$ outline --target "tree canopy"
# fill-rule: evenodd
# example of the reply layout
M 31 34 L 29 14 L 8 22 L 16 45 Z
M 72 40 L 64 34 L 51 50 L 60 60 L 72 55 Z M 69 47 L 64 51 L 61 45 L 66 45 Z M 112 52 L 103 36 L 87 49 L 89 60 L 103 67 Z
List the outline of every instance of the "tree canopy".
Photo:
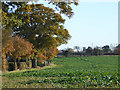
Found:
M 15 61 L 17 59 L 22 59 L 23 57 L 27 58 L 31 58 L 29 57 L 32 56 L 34 52 L 33 46 L 34 45 L 29 42 L 17 36 L 13 37 L 11 35 L 12 31 L 11 33 L 12 30 L 6 29 L 7 30 L 3 30 L 2 35 L 3 39 L 2 37 L 2 51 L 3 65 L 3 70 L 4 72 L 7 68 L 7 61 L 8 63 L 7 59 L 7 55 L 8 56 L 14 60 Z
M 3 44 L 2 42 L 3 48 L 2 47 L 3 55 L 3 66 L 5 70 L 7 65 L 6 55 L 8 55 L 13 58 L 16 59 L 21 59 L 21 57 L 28 57 L 32 54 L 33 50 L 33 46 L 37 51 L 39 56 L 42 55 L 43 58 L 48 59 L 52 59 L 58 52 L 57 47 L 61 45 L 62 44 L 66 44 L 70 38 L 71 37 L 67 29 L 64 27 L 65 19 L 62 18 L 61 14 L 63 14 L 70 18 L 72 17 L 74 13 L 73 14 L 72 9 L 70 5 L 72 3 L 64 2 L 53 2 L 49 1 L 49 4 L 55 5 L 55 9 L 60 12 L 56 13 L 52 8 L 46 7 L 42 4 L 28 4 L 28 2 L 2 2 L 2 23 L 4 35 L 3 33 L 2 38 Z M 78 2 L 74 0 L 73 4 L 77 6 Z
M 28 39 L 36 48 L 44 48 L 54 46 L 54 45 L 59 46 L 62 44 L 63 44 L 67 43 L 68 39 L 69 41 L 70 35 L 67 29 L 65 29 L 63 25 L 65 21 L 66 20 L 62 18 L 60 14 L 56 13 L 55 12 L 52 8 L 45 7 L 41 4 L 38 4 L 34 5 L 27 5 L 26 7 L 18 9 L 16 12 L 17 14 L 18 12 L 23 22 L 27 22 L 25 23 L 23 23 L 22 26 L 18 27 L 19 26 L 14 26 L 14 29 L 13 29 L 16 35 L 19 35 L 20 37 Z
M 65 21 L 61 16 L 60 14 L 64 14 L 70 18 L 73 16 L 72 8 L 71 8 L 70 4 L 78 5 L 78 1 L 76 0 L 73 2 L 61 2 L 49 1 L 49 4 L 55 5 L 56 10 L 60 12 L 59 13 L 55 13 L 55 12 L 56 11 L 51 8 L 43 6 L 45 5 L 39 4 L 26 4 L 29 2 L 3 2 L 2 5 L 3 5 L 2 8 L 3 11 L 2 16 L 3 20 L 2 23 L 5 28 L 13 27 L 11 28 L 14 30 L 14 34 L 17 35 L 19 34 L 20 37 L 28 39 L 30 42 L 34 44 L 36 48 L 41 48 L 48 47 L 54 45 L 59 46 L 59 45 L 67 43 L 70 37 L 70 33 L 69 35 L 67 28 L 66 30 L 63 25 Z

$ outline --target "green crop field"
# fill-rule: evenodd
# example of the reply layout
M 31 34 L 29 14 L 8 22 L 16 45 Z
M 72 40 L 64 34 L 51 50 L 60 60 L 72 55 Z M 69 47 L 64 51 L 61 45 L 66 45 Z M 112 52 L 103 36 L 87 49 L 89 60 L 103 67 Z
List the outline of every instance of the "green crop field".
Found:
M 26 87 L 33 88 L 71 88 L 82 88 L 86 87 L 91 88 L 101 88 L 105 87 L 110 88 L 110 87 L 114 88 L 118 88 L 120 85 L 120 80 L 118 76 L 118 56 L 89 56 L 87 57 L 58 57 L 53 59 L 52 61 L 53 65 L 49 66 L 46 66 L 40 69 L 36 69 L 26 70 L 21 71 L 9 72 L 3 73 L 3 88 L 22 88 Z

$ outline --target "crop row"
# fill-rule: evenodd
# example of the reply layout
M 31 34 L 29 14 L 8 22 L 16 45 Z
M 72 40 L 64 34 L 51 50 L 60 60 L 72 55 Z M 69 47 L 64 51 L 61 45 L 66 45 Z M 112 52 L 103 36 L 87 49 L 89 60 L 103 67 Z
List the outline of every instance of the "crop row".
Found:
M 95 77 L 94 78 L 87 76 L 83 76 L 85 77 L 63 77 L 65 78 L 61 77 L 57 78 L 53 79 L 53 78 L 50 79 L 46 78 L 42 80 L 34 80 L 24 81 L 20 83 L 25 85 L 35 83 L 41 84 L 42 83 L 50 84 L 54 87 L 56 87 L 58 83 L 60 86 L 58 87 L 68 87 L 66 88 L 71 87 L 119 87 L 120 83 L 119 84 L 119 79 L 116 77 L 112 77 L 104 76 L 104 79 L 99 79 L 101 78 Z
M 104 78 L 104 76 L 108 76 L 112 77 L 110 76 L 114 77 L 117 76 L 117 73 L 109 74 L 105 72 L 95 72 L 91 71 L 87 72 L 80 71 L 68 72 L 50 72 L 35 70 L 37 71 L 28 71 L 17 73 L 11 73 L 3 75 L 3 76 L 10 77 L 25 77 L 23 76 L 28 77 L 32 76 L 37 77 L 79 77 L 83 76 L 81 77 L 88 76 L 95 77 L 93 76 L 98 77 Z

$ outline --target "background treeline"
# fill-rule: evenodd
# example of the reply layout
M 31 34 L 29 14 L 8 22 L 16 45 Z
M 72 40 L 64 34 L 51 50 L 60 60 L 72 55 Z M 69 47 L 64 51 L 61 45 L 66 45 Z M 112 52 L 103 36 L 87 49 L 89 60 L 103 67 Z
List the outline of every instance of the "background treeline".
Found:
M 116 46 L 111 49 L 109 45 L 106 45 L 102 47 L 95 47 L 93 48 L 89 46 L 88 48 L 83 47 L 83 51 L 82 49 L 81 51 L 79 46 L 75 46 L 74 49 L 70 48 L 65 49 L 58 51 L 60 52 L 56 55 L 62 55 L 66 57 L 71 56 L 89 56 L 96 55 L 94 56 L 101 55 L 119 55 L 120 53 L 120 44 Z
M 2 50 L 1 49 L 0 52 L 2 51 L 2 71 L 14 70 L 21 69 L 35 68 L 39 66 L 43 66 L 47 63 L 50 64 L 52 58 L 53 59 L 55 57 L 59 50 L 56 48 L 62 44 L 66 44 L 71 37 L 67 29 L 64 27 L 65 19 L 62 18 L 61 14 L 63 14 L 70 18 L 73 16 L 72 8 L 71 8 L 70 4 L 78 5 L 78 3 L 77 1 L 69 3 L 67 2 L 60 2 L 50 1 L 46 3 L 56 6 L 55 7 L 55 11 L 53 8 L 47 7 L 42 4 L 37 4 L 33 2 L 31 3 L 33 4 L 29 4 L 29 2 L 17 2 L 3 1 L 2 4 Z M 57 10 L 57 14 L 56 12 Z

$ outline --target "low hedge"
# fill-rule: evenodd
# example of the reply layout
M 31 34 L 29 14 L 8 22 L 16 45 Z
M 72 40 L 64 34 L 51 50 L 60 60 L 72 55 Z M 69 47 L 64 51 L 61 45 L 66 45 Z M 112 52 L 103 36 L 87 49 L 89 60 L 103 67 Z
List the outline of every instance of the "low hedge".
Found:
M 28 64 L 27 66 L 26 62 L 8 62 L 8 70 L 11 71 L 19 69 L 21 70 L 26 69 L 32 68 L 32 61 L 30 60 L 29 59 Z

